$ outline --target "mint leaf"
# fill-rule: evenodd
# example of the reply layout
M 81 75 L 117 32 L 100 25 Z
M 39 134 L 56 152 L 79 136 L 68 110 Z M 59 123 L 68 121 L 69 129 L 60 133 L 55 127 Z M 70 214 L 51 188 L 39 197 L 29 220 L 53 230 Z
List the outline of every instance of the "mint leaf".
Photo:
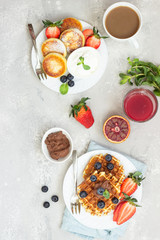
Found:
M 78 64 L 77 62 L 77 65 L 81 65 L 82 63 L 83 62 L 79 62 Z
M 106 188 L 104 192 L 103 191 L 103 196 L 107 199 L 109 199 L 110 195 L 110 194 Z
M 67 83 L 63 83 L 60 87 L 60 89 L 59 90 L 62 95 L 68 94 L 67 93 L 68 91 L 68 87 L 69 88 Z
M 83 64 L 84 71 L 85 70 L 89 70 L 90 68 L 90 66 Z
M 79 59 L 83 64 L 84 61 L 84 57 L 80 56 Z
M 153 92 L 156 96 L 160 96 L 160 91 L 158 90 L 154 90 Z

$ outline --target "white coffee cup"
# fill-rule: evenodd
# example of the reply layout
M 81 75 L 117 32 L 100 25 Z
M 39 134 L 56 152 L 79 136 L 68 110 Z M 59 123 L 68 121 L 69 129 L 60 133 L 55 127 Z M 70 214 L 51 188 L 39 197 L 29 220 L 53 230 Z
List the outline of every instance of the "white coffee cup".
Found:
M 139 45 L 136 39 L 135 38 L 135 37 L 139 32 L 142 26 L 142 16 L 138 8 L 132 4 L 131 4 L 127 2 L 118 2 L 114 4 L 109 7 L 105 12 L 103 18 L 103 26 L 106 32 L 110 37 L 111 38 L 113 39 L 121 42 L 128 41 L 137 49 L 139 48 Z M 132 36 L 128 38 L 124 38 L 124 39 L 117 38 L 111 35 L 106 28 L 105 24 L 107 15 L 109 14 L 109 12 L 115 8 L 119 7 L 122 6 L 128 7 L 135 11 L 137 14 L 139 18 L 139 27 L 135 34 Z

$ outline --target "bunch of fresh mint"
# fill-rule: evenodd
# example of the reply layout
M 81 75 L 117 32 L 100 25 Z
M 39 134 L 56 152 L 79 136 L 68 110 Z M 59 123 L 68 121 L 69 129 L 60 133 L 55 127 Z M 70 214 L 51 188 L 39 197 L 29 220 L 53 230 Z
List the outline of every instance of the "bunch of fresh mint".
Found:
M 137 58 L 136 58 L 131 61 L 129 57 L 128 60 L 127 58 L 128 62 L 131 66 L 131 67 L 127 72 L 127 74 L 121 73 L 119 75 L 121 78 L 120 85 L 124 84 L 128 82 L 131 85 L 133 85 L 133 79 L 136 86 L 146 85 L 154 87 L 153 93 L 157 96 L 160 96 L 160 66 L 157 66 L 150 62 L 147 62 L 141 61 Z

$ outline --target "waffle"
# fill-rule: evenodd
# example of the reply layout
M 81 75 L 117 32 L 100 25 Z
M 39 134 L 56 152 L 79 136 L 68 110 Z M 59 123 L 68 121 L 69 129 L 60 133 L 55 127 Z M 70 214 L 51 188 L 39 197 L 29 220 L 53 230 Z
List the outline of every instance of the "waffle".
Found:
M 92 215 L 96 215 L 101 216 L 103 213 L 103 215 L 107 215 L 110 211 L 115 209 L 116 206 L 117 205 L 112 202 L 112 198 L 115 197 L 118 199 L 121 197 L 119 196 L 120 190 L 120 185 L 117 178 L 110 173 L 106 174 L 103 170 L 103 172 L 93 171 L 95 172 L 91 173 L 97 177 L 97 180 L 94 182 L 91 181 L 89 175 L 78 187 L 78 193 L 79 195 L 81 191 L 86 191 L 86 192 L 88 195 L 86 197 L 82 198 L 80 196 L 80 202 L 87 212 L 88 212 Z M 108 185 L 107 188 L 110 194 L 110 195 L 109 199 L 107 199 L 101 195 L 96 194 L 97 189 L 100 187 L 104 187 L 103 185 L 104 183 Z M 102 200 L 105 204 L 105 205 L 103 209 L 100 209 L 97 205 L 99 201 L 101 201 Z
M 125 178 L 123 166 L 118 164 L 121 162 L 116 158 L 113 156 L 112 155 L 112 160 L 110 161 L 114 166 L 113 170 L 108 170 L 107 167 L 107 163 L 108 163 L 105 159 L 105 157 L 107 154 L 103 156 L 104 155 L 100 154 L 92 157 L 86 167 L 83 172 L 83 178 L 86 179 L 96 170 L 94 166 L 96 162 L 100 162 L 102 166 L 98 171 L 98 173 L 101 172 L 105 172 L 107 176 L 110 173 L 116 178 L 118 183 L 121 184 L 122 184 L 123 179 Z

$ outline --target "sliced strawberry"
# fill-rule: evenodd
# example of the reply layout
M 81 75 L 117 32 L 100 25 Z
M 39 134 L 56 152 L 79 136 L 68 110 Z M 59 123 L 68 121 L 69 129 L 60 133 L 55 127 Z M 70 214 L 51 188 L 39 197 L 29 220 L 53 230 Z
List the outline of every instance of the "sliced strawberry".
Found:
M 44 20 L 46 21 L 42 21 L 44 25 L 45 28 L 46 26 L 46 30 L 45 33 L 47 38 L 59 38 L 60 34 L 60 29 L 59 29 L 61 26 L 63 22 L 63 21 L 52 22 L 48 20 Z
M 99 32 L 98 31 L 94 26 L 93 29 L 93 35 L 87 38 L 86 43 L 85 45 L 91 47 L 95 48 L 96 49 L 100 46 L 101 42 L 101 38 L 108 38 L 105 36 L 100 36 Z
M 130 196 L 131 195 L 135 192 L 137 188 L 137 184 L 130 178 L 126 178 L 123 182 L 121 186 L 121 191 L 120 195 L 123 199 L 124 197 L 124 196 L 122 192 L 123 192 Z
M 87 39 L 87 38 L 93 35 L 93 30 L 91 29 L 86 29 L 82 32 L 85 38 L 85 42 Z
M 135 203 L 137 203 L 137 199 L 133 198 L 131 198 L 131 197 L 124 193 L 123 193 L 125 197 L 123 201 L 117 206 L 117 211 L 116 209 L 114 218 L 116 221 L 118 225 L 120 225 L 127 221 L 134 215 L 136 211 L 136 207 L 141 207 Z
M 135 214 L 136 210 L 136 206 L 130 204 L 129 202 L 125 201 L 126 202 L 122 202 L 124 203 L 120 206 L 118 215 L 117 220 L 118 221 L 116 221 L 118 225 L 120 225 L 127 221 Z
M 123 192 L 130 196 L 131 195 L 135 192 L 138 187 L 139 186 L 141 185 L 141 181 L 144 180 L 144 179 L 141 172 L 136 171 L 135 173 L 130 173 L 128 177 L 129 178 L 126 178 L 123 182 L 121 186 L 121 191 L 120 195 L 123 199 L 124 196 L 122 192 Z
M 113 213 L 113 221 L 117 221 L 119 210 L 123 202 L 120 202 L 116 207 Z

